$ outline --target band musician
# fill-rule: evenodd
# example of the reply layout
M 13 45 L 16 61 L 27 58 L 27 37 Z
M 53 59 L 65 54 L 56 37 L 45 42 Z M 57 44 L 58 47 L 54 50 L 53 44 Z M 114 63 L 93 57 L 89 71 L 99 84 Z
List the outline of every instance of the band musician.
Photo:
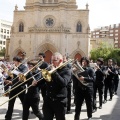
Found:
M 89 66 L 89 62 L 88 58 L 84 57 L 82 57 L 80 62 L 84 71 L 87 74 L 85 75 L 80 75 L 79 73 L 78 84 L 76 84 L 75 95 L 75 113 L 74 120 L 79 120 L 81 111 L 81 109 L 84 99 L 85 99 L 86 104 L 87 108 L 87 112 L 88 120 L 91 120 L 92 116 L 93 99 L 93 90 L 94 74 L 95 74 L 93 69 L 90 67 Z M 85 82 L 89 84 L 83 85 L 82 85 L 80 81 L 87 81 Z
M 104 80 L 105 78 L 105 67 L 103 65 L 104 62 L 102 58 L 98 58 L 97 61 L 97 65 L 95 67 L 95 74 L 96 78 L 94 86 L 94 98 L 93 102 L 94 100 L 93 105 L 93 113 L 97 111 L 96 101 L 96 97 L 97 91 L 98 89 L 99 97 L 99 109 L 102 109 L 103 95 Z
M 29 108 L 31 107 L 33 111 L 33 113 L 40 119 L 38 120 L 43 120 L 43 116 L 39 109 L 40 96 L 39 95 L 39 87 L 37 86 L 34 86 L 30 87 L 27 91 L 27 92 L 25 96 L 23 107 L 23 111 L 22 120 L 28 120 L 29 112 Z M 29 70 L 34 69 L 28 73 L 26 77 L 26 79 L 31 79 L 27 81 L 27 87 L 28 87 L 32 84 L 33 80 L 39 81 L 37 80 L 39 80 L 41 76 L 40 75 L 40 71 L 36 68 L 32 68 L 38 63 L 35 61 L 30 61 L 29 60 L 28 65 Z
M 21 64 L 22 60 L 21 58 L 17 56 L 18 57 L 14 57 L 13 60 L 14 63 L 17 68 L 16 70 L 13 70 L 13 78 L 10 77 L 12 76 L 9 76 L 6 78 L 5 83 L 15 87 L 14 84 L 18 85 L 19 84 L 22 83 L 18 80 L 20 79 L 16 76 L 20 73 L 23 73 L 23 75 L 26 71 L 27 73 L 27 67 L 25 65 Z M 8 108 L 5 116 L 5 120 L 11 120 L 12 119 L 12 115 L 15 101 L 17 97 L 14 98 L 8 102 Z M 25 89 L 25 85 L 22 85 L 16 88 L 12 91 L 11 91 L 9 95 L 9 99 L 10 99 L 14 96 L 20 92 L 24 89 Z M 18 96 L 23 106 L 24 96 L 25 96 L 25 92 L 24 92 L 19 95 Z M 18 84 L 16 84 L 17 82 Z M 11 88 L 13 88 L 12 86 Z
M 43 108 L 44 120 L 53 120 L 54 114 L 56 118 L 56 120 L 65 120 L 65 110 L 67 102 L 67 86 L 71 78 L 71 73 L 70 69 L 66 66 L 61 67 L 63 68 L 58 69 L 53 73 L 51 73 L 51 81 L 49 82 L 46 81 L 46 95 L 44 99 Z M 63 64 L 63 58 L 61 54 L 57 52 L 53 54 L 51 60 L 53 65 L 52 70 Z

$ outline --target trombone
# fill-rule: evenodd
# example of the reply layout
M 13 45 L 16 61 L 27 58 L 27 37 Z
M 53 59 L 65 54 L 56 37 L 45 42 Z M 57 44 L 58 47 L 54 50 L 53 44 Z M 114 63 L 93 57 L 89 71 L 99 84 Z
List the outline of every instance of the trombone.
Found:
M 12 89 L 10 89 L 9 91 L 5 91 L 5 93 L 4 94 L 2 94 L 2 96 L 0 97 L 5 96 L 6 94 L 14 90 L 16 88 L 23 84 L 26 82 L 31 79 L 28 79 L 26 80 L 26 77 L 25 76 L 31 71 L 35 68 L 42 65 L 43 61 L 40 61 L 34 67 L 25 73 L 25 74 L 21 74 L 16 77 L 19 77 L 20 81 L 17 82 L 12 86 Z M 22 82 L 20 84 L 17 83 Z M 15 85 L 17 85 L 16 87 Z M 18 84 L 18 85 L 17 85 Z M 15 87 L 14 86 L 15 86 Z
M 36 82 L 42 81 L 40 80 L 44 79 L 49 82 L 51 81 L 51 74 L 53 73 L 58 69 L 60 69 L 65 66 L 69 63 L 73 62 L 73 59 L 71 59 L 69 60 L 56 68 L 56 69 L 49 71 L 47 69 L 49 66 L 45 69 L 41 70 L 43 77 L 39 80 Z M 8 100 L 1 104 L 0 105 L 1 106 L 8 102 L 9 101 L 13 99 L 28 89 L 33 86 L 32 84 L 26 88 L 14 96 Z M 19 86 L 25 82 L 29 80 L 27 80 L 25 81 L 19 85 Z M 33 76 L 29 78 L 30 80 Z M 39 73 L 35 74 L 34 76 L 38 74 Z M 17 86 L 16 85 L 16 87 L 17 87 Z M 14 89 L 15 89 L 15 88 L 14 87 Z
M 1 106 L 8 102 L 9 101 L 13 99 L 28 89 L 33 86 L 32 83 L 31 85 L 24 89 L 22 91 L 15 95 L 13 97 L 1 104 L 0 105 Z M 18 87 L 26 82 L 35 76 L 40 73 L 41 69 L 40 71 L 28 79 L 17 86 L 14 88 L 15 89 L 17 87 Z M 38 82 L 42 80 L 43 78 L 43 77 L 37 81 Z M 46 69 L 50 67 L 52 65 L 49 65 Z
M 65 66 L 69 63 L 73 62 L 74 60 L 73 59 L 69 59 L 69 60 L 65 62 L 61 65 L 54 69 L 50 71 L 49 71 L 45 69 L 42 70 L 42 75 L 45 80 L 49 82 L 52 80 L 51 75 L 52 73 L 56 72 L 57 69 L 60 69 Z
M 9 71 L 7 67 L 3 64 L 1 66 L 4 70 L 5 71 L 9 74 L 7 75 L 11 77 L 12 79 L 13 77 L 13 72 L 17 69 L 19 68 L 17 67 L 21 67 L 19 66 L 23 64 L 28 60 L 29 56 L 23 63 L 21 63 L 15 68 L 11 71 Z M 0 90 L 4 88 L 8 85 L 10 84 L 8 82 L 6 85 L 1 88 L 0 89 Z M 13 79 L 12 82 L 17 78 L 17 77 Z M 7 91 L 7 90 L 6 89 L 6 91 Z
M 8 102 L 9 101 L 13 99 L 28 89 L 33 86 L 32 83 L 31 85 L 24 89 L 22 91 L 15 95 L 13 97 L 1 104 L 0 105 L 1 106 Z M 31 79 L 32 77 L 33 79 L 33 76 L 31 77 L 27 80 L 24 82 L 24 83 Z M 43 79 L 42 77 L 39 81 L 38 79 L 38 82 Z M 19 86 L 23 84 L 22 82 Z M 38 74 L 39 73 L 35 74 L 34 76 Z

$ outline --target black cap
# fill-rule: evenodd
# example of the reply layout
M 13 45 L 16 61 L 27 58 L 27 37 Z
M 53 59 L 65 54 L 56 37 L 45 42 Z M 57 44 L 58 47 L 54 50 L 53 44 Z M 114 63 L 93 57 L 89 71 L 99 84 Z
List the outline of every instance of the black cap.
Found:
M 45 58 L 45 54 L 43 53 L 39 53 L 39 55 L 43 56 L 43 58 Z

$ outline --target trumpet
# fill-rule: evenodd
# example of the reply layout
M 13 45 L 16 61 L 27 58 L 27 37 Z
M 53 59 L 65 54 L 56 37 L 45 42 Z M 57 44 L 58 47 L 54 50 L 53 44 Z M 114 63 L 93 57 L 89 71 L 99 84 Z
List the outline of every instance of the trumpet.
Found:
M 64 67 L 69 63 L 73 62 L 74 60 L 73 59 L 69 59 L 69 60 L 65 62 L 61 65 L 54 69 L 50 71 L 49 71 L 45 69 L 42 70 L 42 75 L 45 80 L 49 82 L 52 80 L 51 75 L 52 74 L 58 70 L 59 69 L 63 68 Z
M 82 85 L 87 86 L 89 84 L 87 82 L 83 80 L 79 80 L 79 75 L 82 76 L 80 74 L 84 73 L 85 74 L 86 74 L 84 69 L 82 67 L 76 59 L 72 66 L 76 69 L 74 70 L 73 71 L 73 75 L 78 79 Z

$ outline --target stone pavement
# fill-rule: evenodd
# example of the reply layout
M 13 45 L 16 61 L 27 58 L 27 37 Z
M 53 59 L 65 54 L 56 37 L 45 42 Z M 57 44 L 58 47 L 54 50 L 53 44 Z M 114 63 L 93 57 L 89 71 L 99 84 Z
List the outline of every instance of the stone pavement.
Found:
M 97 109 L 97 112 L 93 113 L 93 120 L 120 120 L 120 86 L 119 84 L 118 95 L 114 95 L 113 98 L 113 100 L 111 101 L 109 101 L 105 104 L 103 104 L 103 108 L 101 109 Z M 14 107 L 13 118 L 12 120 L 21 120 L 22 112 L 22 107 L 20 102 L 18 98 L 17 99 Z M 9 103 L 7 103 L 2 106 L 0 106 L 0 120 L 4 120 L 4 118 L 7 108 L 7 104 Z M 82 107 L 81 117 L 80 120 L 87 120 L 86 106 L 85 103 Z M 74 120 L 74 107 L 72 107 L 72 114 L 66 114 L 66 120 Z M 6 101 L 7 99 L 8 101 L 8 97 L 0 97 L 0 104 Z M 32 114 L 30 114 L 30 118 L 28 119 L 33 120 L 38 120 L 38 118 L 37 118 Z M 40 110 L 42 105 L 42 100 L 40 103 Z M 109 100 L 109 95 L 108 98 Z M 72 101 L 73 103 L 73 98 Z

